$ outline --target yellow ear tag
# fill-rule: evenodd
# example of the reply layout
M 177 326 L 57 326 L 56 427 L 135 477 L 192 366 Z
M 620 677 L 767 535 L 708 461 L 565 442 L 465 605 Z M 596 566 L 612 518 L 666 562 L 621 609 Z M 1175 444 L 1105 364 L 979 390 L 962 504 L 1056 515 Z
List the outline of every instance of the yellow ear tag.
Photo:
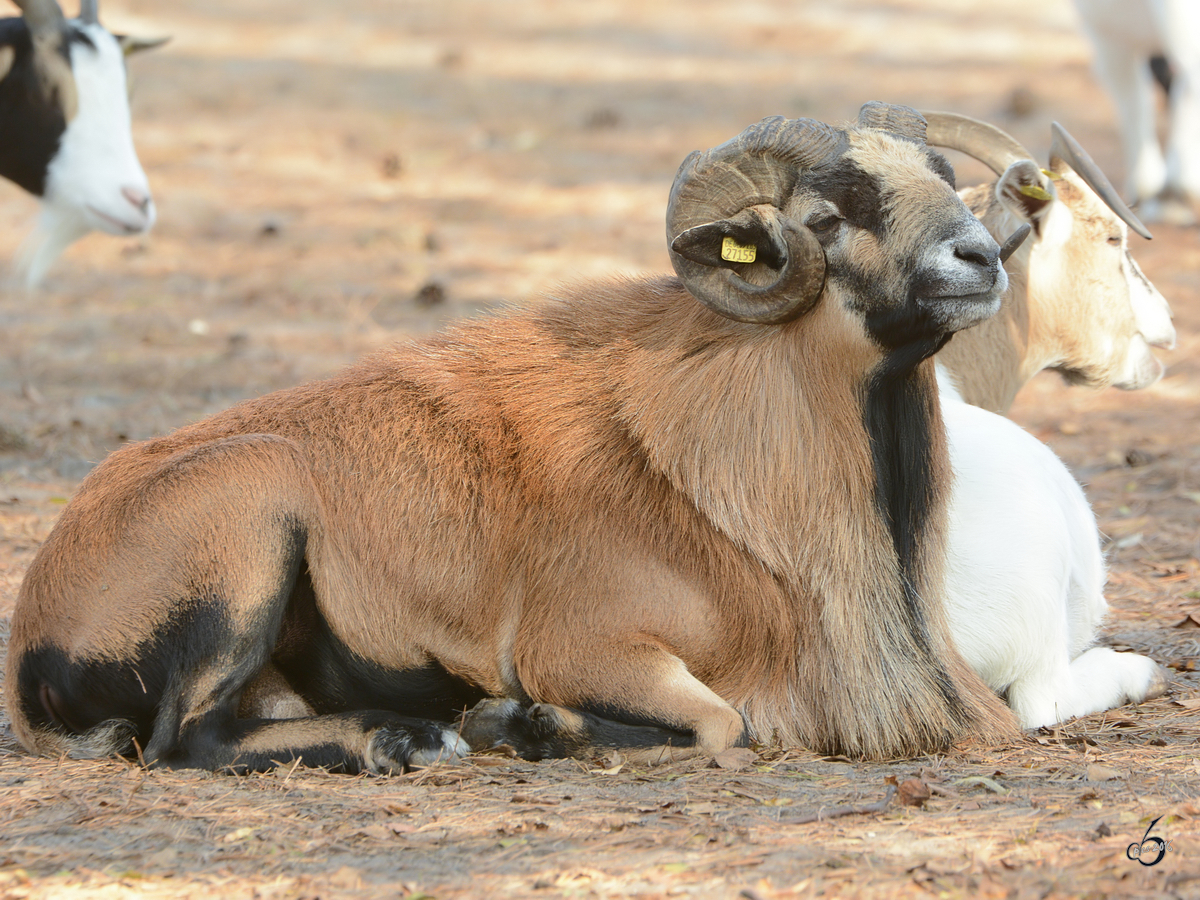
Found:
M 1038 200 L 1049 201 L 1053 199 L 1051 195 L 1039 185 L 1023 185 L 1019 188 L 1019 192 L 1024 195 Z
M 753 263 L 756 258 L 757 249 L 755 245 L 741 245 L 732 238 L 727 236 L 722 239 L 721 258 L 727 261 L 739 263 Z
M 1048 169 L 1043 169 L 1040 170 L 1042 174 L 1043 174 L 1051 180 L 1054 181 L 1060 180 L 1064 177 Z

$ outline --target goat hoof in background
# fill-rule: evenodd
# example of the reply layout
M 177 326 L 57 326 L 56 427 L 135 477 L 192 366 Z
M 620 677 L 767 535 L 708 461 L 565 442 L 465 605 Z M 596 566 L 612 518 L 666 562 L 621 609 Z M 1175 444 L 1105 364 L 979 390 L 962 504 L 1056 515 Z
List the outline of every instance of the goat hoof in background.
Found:
M 411 769 L 428 767 L 440 763 L 453 763 L 471 753 L 471 748 L 454 730 L 442 727 L 431 722 L 415 721 L 411 724 L 380 726 L 370 737 L 366 754 L 367 768 L 375 774 L 399 774 Z
M 545 703 L 523 704 L 514 699 L 486 698 L 462 716 L 460 736 L 476 750 L 508 748 L 520 758 L 534 760 L 572 756 L 581 757 L 596 756 L 607 750 L 620 750 L 624 758 L 637 763 L 652 765 L 693 756 L 700 751 L 694 736 L 662 727 L 622 723 L 585 712 Z M 738 745 L 746 745 L 744 738 Z
M 1168 691 L 1170 674 L 1169 670 L 1162 666 L 1156 664 L 1154 673 L 1152 675 L 1146 692 L 1142 699 L 1142 701 L 1156 699 L 1165 695 Z
M 579 721 L 572 721 L 571 713 L 548 704 L 522 704 L 515 699 L 485 698 L 464 714 L 460 730 L 461 737 L 471 746 L 479 750 L 510 747 L 519 758 L 534 760 L 571 755 L 569 748 L 586 743 Z

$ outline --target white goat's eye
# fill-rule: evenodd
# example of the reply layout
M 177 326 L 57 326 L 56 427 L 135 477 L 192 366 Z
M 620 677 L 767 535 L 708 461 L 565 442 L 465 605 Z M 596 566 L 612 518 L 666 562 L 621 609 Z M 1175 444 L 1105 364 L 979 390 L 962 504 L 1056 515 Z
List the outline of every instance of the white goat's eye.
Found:
M 1122 237 L 1118 235 L 1107 237 L 1107 243 L 1114 246 L 1120 246 L 1122 242 Z

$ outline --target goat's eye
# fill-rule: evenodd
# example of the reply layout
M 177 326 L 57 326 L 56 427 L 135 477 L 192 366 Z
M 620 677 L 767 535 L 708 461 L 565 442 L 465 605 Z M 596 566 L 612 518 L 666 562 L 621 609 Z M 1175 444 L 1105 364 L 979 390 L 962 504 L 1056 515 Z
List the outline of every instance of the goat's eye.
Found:
M 842 221 L 842 217 L 832 214 L 817 218 L 806 226 L 817 235 L 825 235 L 831 233 Z
M 1115 246 L 1120 246 L 1122 242 L 1122 239 L 1120 235 L 1115 235 L 1107 237 L 1107 244 Z

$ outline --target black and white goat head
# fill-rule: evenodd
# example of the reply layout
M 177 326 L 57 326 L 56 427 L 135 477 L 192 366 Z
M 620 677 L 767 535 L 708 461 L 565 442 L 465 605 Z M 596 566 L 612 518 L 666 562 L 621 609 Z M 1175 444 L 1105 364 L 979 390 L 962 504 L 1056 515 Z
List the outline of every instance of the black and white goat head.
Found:
M 150 188 L 133 144 L 125 59 L 129 53 L 159 45 L 164 40 L 143 40 L 110 33 L 98 21 L 97 0 L 83 0 L 78 19 L 67 20 L 55 0 L 15 0 L 24 15 L 0 21 L 0 174 L 43 201 L 38 224 L 22 250 L 20 264 L 27 285 L 34 286 L 66 247 L 93 229 L 116 235 L 136 235 L 152 227 L 156 215 Z

